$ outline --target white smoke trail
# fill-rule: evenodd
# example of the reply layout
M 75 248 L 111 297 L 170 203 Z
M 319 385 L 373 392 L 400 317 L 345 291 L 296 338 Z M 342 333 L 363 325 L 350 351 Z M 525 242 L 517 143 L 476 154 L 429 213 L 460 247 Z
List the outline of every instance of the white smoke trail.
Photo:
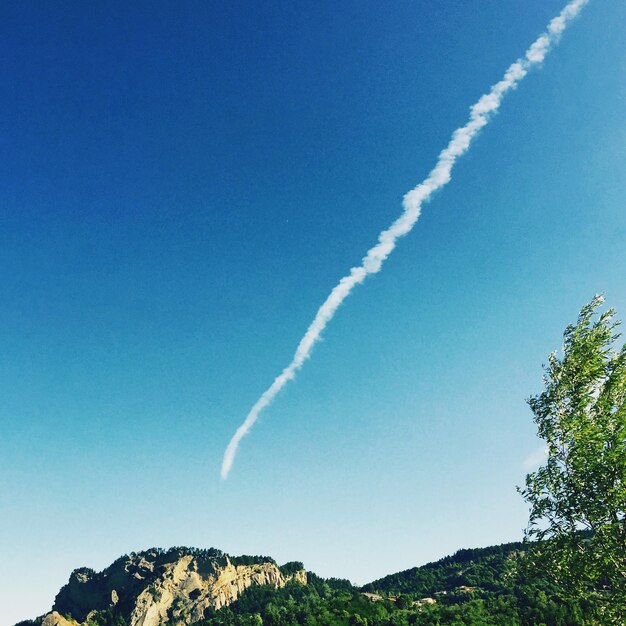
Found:
M 497 83 L 471 107 L 469 120 L 466 125 L 455 130 L 447 147 L 440 153 L 435 166 L 426 179 L 405 195 L 403 201 L 403 212 L 388 228 L 380 233 L 377 243 L 367 253 L 360 266 L 351 268 L 350 273 L 342 278 L 321 306 L 298 346 L 291 362 L 275 379 L 271 385 L 259 398 L 233 436 L 224 453 L 221 471 L 222 479 L 226 479 L 232 467 L 240 440 L 250 431 L 262 410 L 268 406 L 287 382 L 291 380 L 309 357 L 313 347 L 339 307 L 356 285 L 362 283 L 368 274 L 377 273 L 384 262 L 394 249 L 399 238 L 410 232 L 419 218 L 422 204 L 450 181 L 452 168 L 459 157 L 466 152 L 481 128 L 487 124 L 492 114 L 497 111 L 505 94 L 515 88 L 533 66 L 540 64 L 572 19 L 576 17 L 588 0 L 572 0 L 549 24 L 546 31 L 533 42 L 523 57 L 514 62 L 506 71 L 502 79 Z

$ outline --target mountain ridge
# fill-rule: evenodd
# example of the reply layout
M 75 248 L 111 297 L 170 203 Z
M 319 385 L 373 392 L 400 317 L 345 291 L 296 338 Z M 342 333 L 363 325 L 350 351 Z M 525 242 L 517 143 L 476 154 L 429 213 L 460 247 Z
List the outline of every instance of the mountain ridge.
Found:
M 155 548 L 122 556 L 100 572 L 85 567 L 75 569 L 56 597 L 51 612 L 37 618 L 20 622 L 14 626 L 212 626 L 424 626 L 444 625 L 509 626 L 545 624 L 552 626 L 573 626 L 591 624 L 589 607 L 563 598 L 558 590 L 544 580 L 524 580 L 515 574 L 515 564 L 528 545 L 517 542 L 482 548 L 460 550 L 439 560 L 389 575 L 359 587 L 344 579 L 325 579 L 305 570 L 301 562 L 292 562 L 279 566 L 273 558 L 264 556 L 232 556 L 214 548 L 204 549 L 177 547 L 166 550 Z

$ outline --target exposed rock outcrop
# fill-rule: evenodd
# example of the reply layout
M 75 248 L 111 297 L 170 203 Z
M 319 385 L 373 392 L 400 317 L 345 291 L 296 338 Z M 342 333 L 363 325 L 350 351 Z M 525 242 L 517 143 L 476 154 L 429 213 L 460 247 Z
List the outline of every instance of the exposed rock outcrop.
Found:
M 54 611 L 44 617 L 41 626 L 76 626 L 76 622 L 68 620 L 58 613 L 59 612 Z
M 300 564 L 289 564 L 281 568 L 272 559 L 265 557 L 231 557 L 216 550 L 201 550 L 178 548 L 166 551 L 155 549 L 122 557 L 100 573 L 87 568 L 75 570 L 57 596 L 51 613 L 45 616 L 42 626 L 76 626 L 75 619 L 84 624 L 95 611 L 113 610 L 123 616 L 129 626 L 160 626 L 171 622 L 189 624 L 204 618 L 208 610 L 221 608 L 234 602 L 244 590 L 254 585 L 270 585 L 276 588 L 283 587 L 290 579 L 307 584 L 307 576 Z M 71 615 L 73 619 L 69 622 L 63 615 Z

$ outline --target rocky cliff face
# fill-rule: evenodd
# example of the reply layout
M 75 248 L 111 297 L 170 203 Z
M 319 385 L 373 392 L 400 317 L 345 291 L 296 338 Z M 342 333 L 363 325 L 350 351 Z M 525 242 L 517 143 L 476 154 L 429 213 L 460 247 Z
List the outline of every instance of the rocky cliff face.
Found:
M 271 559 L 264 557 L 230 557 L 216 550 L 199 550 L 179 548 L 167 551 L 151 550 L 120 558 L 101 573 L 85 568 L 75 570 L 57 596 L 51 613 L 45 616 L 42 626 L 64 626 L 68 624 L 85 623 L 97 612 L 112 609 L 124 618 L 128 626 L 159 626 L 170 623 L 190 624 L 204 618 L 207 609 L 218 609 L 235 601 L 242 592 L 253 585 L 270 585 L 277 588 L 283 586 L 292 579 L 302 584 L 307 582 L 306 572 L 297 565 L 289 564 L 281 568 Z M 64 618 L 71 615 L 72 619 L 70 623 Z

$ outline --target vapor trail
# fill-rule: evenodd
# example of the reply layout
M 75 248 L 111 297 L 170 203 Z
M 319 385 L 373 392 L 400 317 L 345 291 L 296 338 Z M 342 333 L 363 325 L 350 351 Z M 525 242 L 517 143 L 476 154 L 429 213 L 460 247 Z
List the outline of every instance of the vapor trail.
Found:
M 388 228 L 380 233 L 377 243 L 369 250 L 359 266 L 351 268 L 350 272 L 339 281 L 320 308 L 300 342 L 292 360 L 275 379 L 268 389 L 261 395 L 233 436 L 225 450 L 221 470 L 221 479 L 226 479 L 232 467 L 240 440 L 249 432 L 262 410 L 268 406 L 287 382 L 291 380 L 309 357 L 313 347 L 320 338 L 321 334 L 340 306 L 356 285 L 362 283 L 369 274 L 377 273 L 396 245 L 398 239 L 411 231 L 420 216 L 421 205 L 431 197 L 433 193 L 446 185 L 451 180 L 451 171 L 458 158 L 468 150 L 472 141 L 499 108 L 503 97 L 521 81 L 532 67 L 541 63 L 551 48 L 558 40 L 570 21 L 576 17 L 588 0 L 572 0 L 564 8 L 559 15 L 550 21 L 546 31 L 533 42 L 522 57 L 513 63 L 506 71 L 502 79 L 497 83 L 471 107 L 469 121 L 463 126 L 455 130 L 448 145 L 439 155 L 435 166 L 424 181 L 419 184 L 403 197 L 403 212 Z

